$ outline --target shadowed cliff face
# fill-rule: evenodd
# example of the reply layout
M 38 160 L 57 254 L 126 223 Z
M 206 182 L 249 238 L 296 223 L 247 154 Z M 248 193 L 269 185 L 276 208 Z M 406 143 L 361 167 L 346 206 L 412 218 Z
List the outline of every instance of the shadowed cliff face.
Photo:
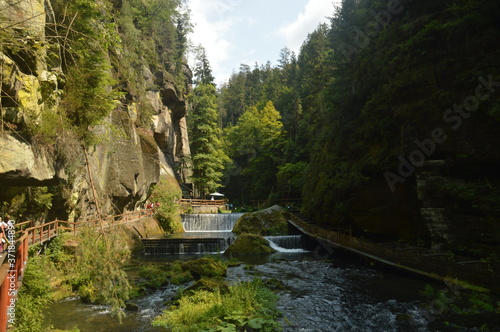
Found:
M 500 133 L 499 129 L 500 79 L 498 68 L 499 46 L 492 41 L 499 38 L 498 1 L 487 1 L 473 5 L 469 2 L 400 1 L 401 15 L 395 15 L 376 35 L 364 38 L 351 32 L 377 22 L 365 12 L 380 12 L 387 3 L 360 0 L 346 1 L 346 5 L 332 21 L 333 27 L 328 37 L 334 51 L 333 61 L 337 62 L 326 94 L 329 101 L 311 156 L 304 188 L 304 206 L 317 220 L 353 230 L 363 236 L 386 240 L 400 240 L 427 245 L 433 248 L 497 261 L 500 253 L 500 179 L 498 169 L 500 165 Z M 356 46 L 346 55 L 342 45 Z
M 87 218 L 97 212 L 90 184 L 88 170 L 90 170 L 99 201 L 101 213 L 120 213 L 143 205 L 149 194 L 151 186 L 158 182 L 161 174 L 186 182 L 190 175 L 188 167 L 183 167 L 190 154 L 185 117 L 186 113 L 186 95 L 189 91 L 189 84 L 179 89 L 173 79 L 157 66 L 148 66 L 159 72 L 153 74 L 144 61 L 144 74 L 137 86 L 151 87 L 139 104 L 125 85 L 117 85 L 125 97 L 115 101 L 116 108 L 99 124 L 88 129 L 98 136 L 97 144 L 87 147 L 89 162 L 88 169 L 85 161 L 83 145 L 77 137 L 61 127 L 57 129 L 57 121 L 44 115 L 57 113 L 58 106 L 63 102 L 63 89 L 68 79 L 62 59 L 54 54 L 61 54 L 63 46 L 56 43 L 45 35 L 47 21 L 51 21 L 55 15 L 51 6 L 44 6 L 45 1 L 36 0 L 22 1 L 15 5 L 6 1 L 0 0 L 0 8 L 8 8 L 0 14 L 1 29 L 11 26 L 16 27 L 7 31 L 34 48 L 33 52 L 14 51 L 4 48 L 0 56 L 2 71 L 0 79 L 1 89 L 0 178 L 1 187 L 0 200 L 9 204 L 16 195 L 24 195 L 30 187 L 62 185 L 64 194 L 54 194 L 53 207 L 53 214 L 59 218 Z M 49 124 L 45 121 L 54 121 L 56 134 L 49 140 L 39 140 L 37 134 Z M 138 118 L 147 111 L 150 116 L 147 121 Z M 184 69 L 188 83 L 190 72 L 186 65 Z

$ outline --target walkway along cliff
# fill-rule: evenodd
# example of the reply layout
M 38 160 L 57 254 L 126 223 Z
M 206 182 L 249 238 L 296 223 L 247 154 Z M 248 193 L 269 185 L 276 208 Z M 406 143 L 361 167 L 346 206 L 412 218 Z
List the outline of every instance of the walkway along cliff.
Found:
M 291 215 L 288 221 L 303 233 L 316 239 L 320 246 L 316 250 L 317 256 L 332 254 L 337 249 L 359 255 L 372 261 L 423 276 L 445 282 L 465 282 L 477 286 L 483 287 L 495 293 L 500 295 L 500 266 L 496 266 L 476 260 L 454 256 L 452 260 L 448 252 L 438 252 L 418 247 L 411 246 L 400 243 L 375 243 L 353 236 L 349 230 L 331 230 L 322 228 L 312 222 L 302 215 Z

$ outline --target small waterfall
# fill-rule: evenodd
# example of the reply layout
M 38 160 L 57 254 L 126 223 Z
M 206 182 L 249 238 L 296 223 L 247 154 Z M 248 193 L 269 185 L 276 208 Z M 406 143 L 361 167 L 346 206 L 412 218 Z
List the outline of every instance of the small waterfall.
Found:
M 182 221 L 183 227 L 185 232 L 231 232 L 235 225 L 237 220 L 243 213 L 222 213 L 218 214 L 186 214 L 182 215 Z
M 188 214 L 182 215 L 182 220 L 184 233 L 176 234 L 172 234 L 164 238 L 158 239 L 142 239 L 145 253 L 149 255 L 188 254 L 197 254 L 220 253 L 227 249 L 234 239 L 234 234 L 231 232 L 237 220 L 244 213 L 228 213 L 224 214 Z
M 223 252 L 228 246 L 228 241 L 225 237 L 213 237 L 179 238 L 171 237 L 173 238 L 150 239 L 142 239 L 143 247 L 144 245 L 145 254 L 150 255 L 160 255 L 183 254 L 214 254 Z
M 286 235 L 284 236 L 265 236 L 269 243 L 272 248 L 279 252 L 304 252 L 306 246 L 304 237 L 301 235 Z

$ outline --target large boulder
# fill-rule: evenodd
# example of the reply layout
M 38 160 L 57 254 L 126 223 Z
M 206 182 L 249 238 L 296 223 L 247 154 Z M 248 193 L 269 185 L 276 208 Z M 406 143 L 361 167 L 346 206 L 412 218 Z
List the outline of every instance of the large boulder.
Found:
M 198 259 L 189 261 L 182 263 L 182 270 L 191 272 L 191 273 L 195 279 L 199 279 L 202 277 L 222 277 L 226 276 L 227 270 L 227 266 L 222 263 L 221 261 L 206 257 Z
M 225 254 L 229 255 L 238 254 L 270 254 L 276 251 L 270 247 L 269 242 L 265 238 L 260 235 L 254 234 L 242 234 L 226 249 Z
M 239 218 L 233 230 L 234 233 L 239 234 L 247 233 L 265 235 L 284 235 L 288 234 L 288 227 L 287 216 L 288 212 L 284 211 L 282 207 L 276 205 L 260 211 L 248 213 Z

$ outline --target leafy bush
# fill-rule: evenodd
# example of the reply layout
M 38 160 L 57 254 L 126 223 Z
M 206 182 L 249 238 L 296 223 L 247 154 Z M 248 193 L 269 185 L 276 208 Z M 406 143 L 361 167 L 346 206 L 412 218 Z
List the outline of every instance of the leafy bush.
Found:
M 153 326 L 160 326 L 172 329 L 172 331 L 185 332 L 216 331 L 236 331 L 249 328 L 260 331 L 281 331 L 281 325 L 275 321 L 279 314 L 276 308 L 277 296 L 264 286 L 261 280 L 257 279 L 251 282 L 241 282 L 229 287 L 229 292 L 222 294 L 219 290 L 211 291 L 202 290 L 182 296 L 177 305 L 167 310 L 153 321 Z
M 51 301 L 50 286 L 50 279 L 49 275 L 46 271 L 46 267 L 49 262 L 47 258 L 43 256 L 35 256 L 30 258 L 23 280 L 23 284 L 19 292 L 16 304 L 15 321 L 16 331 L 24 332 L 25 331 L 46 331 L 43 325 L 44 313 Z
M 182 228 L 179 217 L 177 213 L 179 206 L 177 202 L 180 198 L 182 194 L 175 179 L 167 177 L 163 177 L 157 185 L 153 189 L 150 199 L 152 202 L 159 203 L 159 205 L 156 209 L 156 217 L 161 227 L 167 232 L 174 232 Z

